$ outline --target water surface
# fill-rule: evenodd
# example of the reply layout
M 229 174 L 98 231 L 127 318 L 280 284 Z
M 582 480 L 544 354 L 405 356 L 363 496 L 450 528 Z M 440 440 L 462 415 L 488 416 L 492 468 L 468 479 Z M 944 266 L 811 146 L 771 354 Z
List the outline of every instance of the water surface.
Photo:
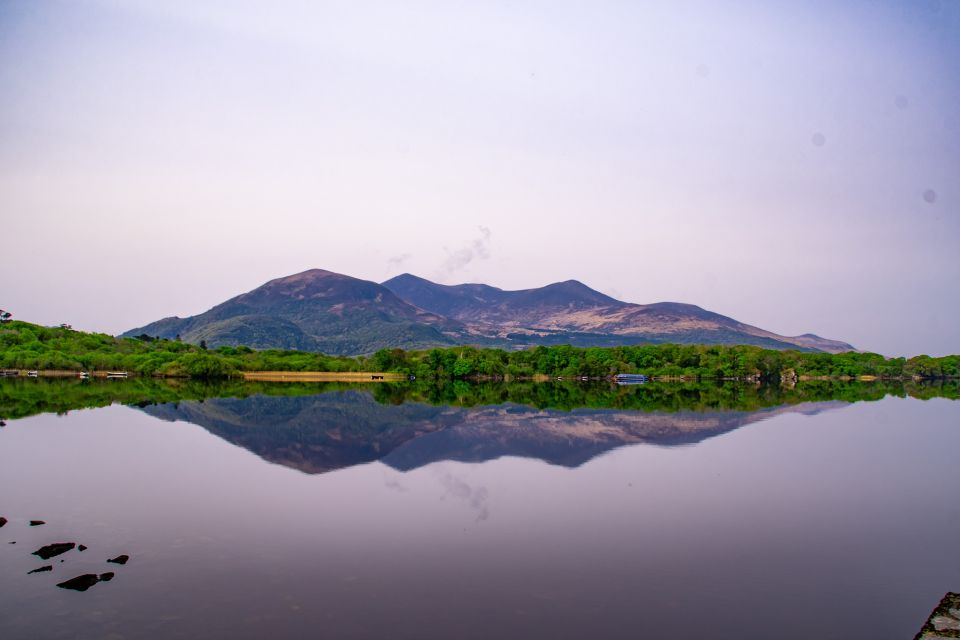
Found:
M 0 529 L 0 637 L 9 638 L 147 637 L 294 637 L 896 638 L 910 638 L 945 591 L 960 587 L 960 503 L 954 497 L 960 482 L 960 403 L 870 394 L 871 402 L 846 402 L 845 394 L 772 397 L 770 391 L 687 390 L 685 404 L 670 390 L 598 390 L 589 401 L 600 406 L 550 408 L 579 391 L 536 391 L 548 401 L 484 404 L 476 396 L 500 396 L 502 389 L 455 394 L 341 387 L 304 395 L 287 389 L 239 397 L 199 399 L 72 411 L 61 416 L 21 408 L 0 432 L 0 514 L 10 521 Z M 75 575 L 108 571 L 116 577 L 81 593 L 54 586 Z M 29 554 L 45 544 L 71 540 L 88 546 L 44 562 Z M 0 388 L 0 407 L 12 416 L 12 398 L 31 392 L 35 408 L 45 409 L 36 389 Z M 82 392 L 86 406 L 103 388 L 58 389 L 60 399 Z M 104 563 L 122 552 L 132 557 L 125 566 Z M 49 562 L 53 571 L 30 575 L 26 572 Z M 596 402 L 598 395 L 615 394 L 617 401 Z

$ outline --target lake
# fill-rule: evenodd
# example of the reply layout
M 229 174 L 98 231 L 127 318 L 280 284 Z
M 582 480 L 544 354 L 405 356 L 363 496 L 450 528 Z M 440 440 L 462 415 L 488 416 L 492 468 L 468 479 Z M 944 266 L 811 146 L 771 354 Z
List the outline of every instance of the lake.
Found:
M 960 408 L 955 385 L 947 388 L 814 384 L 789 389 L 712 385 L 448 385 L 439 387 L 320 385 L 166 385 L 144 381 L 0 381 L 0 515 L 8 520 L 0 530 L 0 638 L 234 638 L 293 637 L 368 638 L 870 638 L 911 639 L 946 590 L 960 591 L 960 463 Z M 78 575 L 115 575 L 80 592 L 55 586 Z M 59 541 L 83 544 L 44 561 L 31 553 Z M 126 565 L 105 562 L 122 554 L 130 556 Z

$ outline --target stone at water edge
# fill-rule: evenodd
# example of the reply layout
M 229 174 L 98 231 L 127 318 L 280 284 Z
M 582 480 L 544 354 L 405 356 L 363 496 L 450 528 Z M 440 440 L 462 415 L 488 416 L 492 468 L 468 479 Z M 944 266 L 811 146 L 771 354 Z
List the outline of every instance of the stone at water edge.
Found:
M 29 570 L 28 575 L 37 573 L 46 572 L 52 571 L 53 568 L 52 565 L 45 565 L 30 571 Z
M 108 563 L 112 563 L 116 564 L 125 565 L 129 560 L 129 555 L 123 554 L 114 558 L 106 560 Z
M 8 520 L 4 517 L 0 517 L 0 528 L 7 524 Z
M 947 640 L 951 638 L 960 638 L 960 593 L 947 592 L 938 605 L 931 613 L 924 625 L 915 637 L 915 640 Z
M 30 526 L 32 527 L 44 525 L 46 524 L 46 522 L 41 520 L 30 520 L 29 525 Z
M 82 544 L 80 544 L 79 546 L 78 544 L 77 550 L 81 552 L 85 551 L 88 547 Z
M 44 546 L 31 554 L 46 560 L 69 551 L 75 547 L 75 543 L 70 542 L 68 543 L 55 543 Z

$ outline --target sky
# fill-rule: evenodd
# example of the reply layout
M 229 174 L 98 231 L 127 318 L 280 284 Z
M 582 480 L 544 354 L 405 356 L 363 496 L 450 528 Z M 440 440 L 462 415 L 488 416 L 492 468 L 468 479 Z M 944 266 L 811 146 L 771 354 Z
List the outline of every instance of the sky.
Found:
M 960 1 L 742 2 L 462 2 L 99 0 L 60 2 L 0 0 L 0 306 L 20 319 L 115 334 L 169 315 L 190 316 L 277 277 L 317 267 L 378 282 L 407 271 L 441 283 L 482 282 L 509 290 L 574 279 L 628 302 L 686 301 L 786 336 L 810 332 L 888 355 L 960 354 Z

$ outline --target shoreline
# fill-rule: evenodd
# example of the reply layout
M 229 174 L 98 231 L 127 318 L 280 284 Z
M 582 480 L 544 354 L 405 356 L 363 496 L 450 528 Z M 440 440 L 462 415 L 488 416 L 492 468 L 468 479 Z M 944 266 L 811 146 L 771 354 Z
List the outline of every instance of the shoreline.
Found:
M 749 384 L 778 384 L 790 387 L 798 382 L 821 381 L 850 382 L 918 382 L 944 380 L 959 380 L 960 376 L 889 376 L 859 375 L 821 376 L 799 375 L 765 379 L 759 376 L 729 377 L 683 376 L 662 376 L 651 375 L 647 378 L 651 382 L 689 383 L 706 382 L 733 382 Z M 222 379 L 240 379 L 245 381 L 274 382 L 402 382 L 413 381 L 408 373 L 363 371 L 355 372 L 265 370 L 261 371 L 241 371 Z M 143 378 L 158 379 L 205 380 L 209 378 L 185 376 L 156 374 L 145 376 L 133 371 L 118 371 L 94 370 L 81 372 L 77 370 L 44 370 L 6 369 L 0 371 L 0 378 L 82 378 L 115 379 Z M 615 382 L 614 375 L 600 377 L 592 376 L 557 376 L 545 374 L 534 374 L 527 376 L 495 376 L 473 375 L 456 378 L 441 378 L 444 380 L 458 380 L 470 382 L 503 382 L 522 381 L 545 382 Z M 439 378 L 422 377 L 420 381 L 435 381 Z M 36 371 L 37 376 L 29 376 L 28 371 Z

